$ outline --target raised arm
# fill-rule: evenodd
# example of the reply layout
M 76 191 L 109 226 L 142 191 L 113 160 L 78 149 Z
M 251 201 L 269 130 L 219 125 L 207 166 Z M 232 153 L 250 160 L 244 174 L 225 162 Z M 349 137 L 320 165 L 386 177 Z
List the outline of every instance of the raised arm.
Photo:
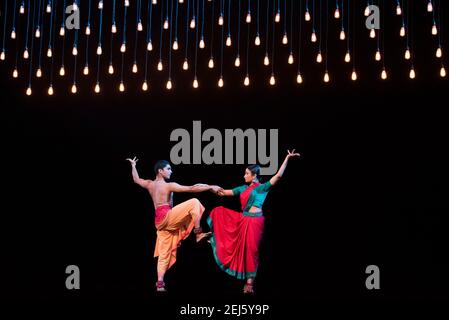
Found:
M 234 195 L 232 190 L 227 190 L 221 189 L 223 190 L 220 190 L 216 193 L 220 196 L 232 196 Z
M 144 188 L 147 188 L 149 183 L 152 181 L 150 180 L 141 179 L 138 174 L 136 167 L 136 164 L 138 160 L 135 156 L 133 159 L 129 158 L 125 159 L 127 160 L 131 163 L 132 169 L 132 173 L 133 181 L 137 184 Z
M 171 192 L 179 192 L 177 193 L 184 192 L 197 193 L 207 191 L 211 191 L 215 193 L 222 189 L 218 186 L 214 186 L 205 184 L 196 184 L 192 186 L 184 186 L 177 183 L 171 182 L 173 183 L 169 183 L 169 188 Z
M 282 164 L 278 171 L 270 180 L 271 185 L 275 185 L 280 179 L 283 175 L 288 163 L 289 159 L 293 157 L 298 157 L 301 155 L 298 153 L 294 153 L 295 149 L 294 148 L 291 152 L 288 150 L 287 149 L 288 153 L 285 158 L 285 159 Z

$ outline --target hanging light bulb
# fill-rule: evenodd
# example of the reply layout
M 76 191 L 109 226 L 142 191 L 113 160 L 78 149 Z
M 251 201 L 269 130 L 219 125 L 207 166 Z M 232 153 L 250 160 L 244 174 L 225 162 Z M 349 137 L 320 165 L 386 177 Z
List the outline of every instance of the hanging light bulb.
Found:
M 75 45 L 72 50 L 72 54 L 73 56 L 77 56 L 78 52 L 77 48 Z
M 115 23 L 115 21 L 112 25 L 111 30 L 111 32 L 115 34 L 116 32 L 117 34 L 117 27 Z
M 122 43 L 120 50 L 123 54 L 124 53 L 126 52 L 126 44 L 124 43 Z
M 439 46 L 436 51 L 436 56 L 437 58 L 441 58 L 442 56 L 442 50 L 441 46 Z
M 330 80 L 329 74 L 327 70 L 325 72 L 324 79 L 323 79 L 325 83 L 328 83 Z
M 440 76 L 444 78 L 445 76 L 446 78 L 446 71 L 443 65 L 440 70 Z
M 340 33 L 340 38 L 339 36 L 340 40 L 345 40 L 345 38 L 346 38 L 344 29 L 342 29 Z
M 352 60 L 351 59 L 350 51 L 348 50 L 345 55 L 344 61 L 347 63 L 348 63 Z
M 438 32 L 436 24 L 434 23 L 432 27 L 432 32 L 431 30 L 432 35 L 437 35 Z
M 305 13 L 305 21 L 310 21 L 311 19 L 311 17 L 308 8 Z
M 18 71 L 16 67 L 13 71 L 13 78 L 18 78 Z
M 227 47 L 231 46 L 232 42 L 231 40 L 231 36 L 229 35 L 228 34 L 226 41 L 226 46 L 229 46 Z
M 65 74 L 65 69 L 63 65 L 60 67 L 59 74 L 60 76 L 64 76 Z
M 369 6 L 366 6 L 365 11 L 364 9 L 364 13 L 365 17 L 368 17 L 370 14 L 370 10 Z
M 205 47 L 205 42 L 203 37 L 202 37 L 199 43 L 199 47 L 202 49 L 206 48 Z
M 29 57 L 29 52 L 27 48 L 26 47 L 23 54 L 23 58 L 26 59 L 30 58 Z
M 137 26 L 137 30 L 140 32 L 143 31 L 143 26 L 141 22 L 142 21 L 139 21 Z
M 42 76 L 42 71 L 40 67 L 39 67 L 36 72 L 36 76 L 37 78 L 41 78 Z
M 299 85 L 300 84 L 304 81 L 303 80 L 302 76 L 300 72 L 298 72 L 297 75 L 296 81 Z
M 181 4 L 184 3 L 184 0 L 179 0 L 180 5 Z
M 274 86 L 276 82 L 275 79 L 274 74 L 272 73 L 270 78 L 269 83 L 271 86 Z
M 284 34 L 282 40 L 282 42 L 285 46 L 288 42 L 288 39 L 287 34 Z
M 381 73 L 381 79 L 386 80 L 387 78 L 387 73 L 385 69 L 384 67 Z
M 21 13 L 19 14 L 24 14 L 25 12 L 24 2 L 22 2 L 20 6 L 19 12 Z
M 96 55 L 102 55 L 102 46 L 100 45 L 98 45 L 96 53 L 98 54 Z
M 261 43 L 259 34 L 257 34 L 255 40 L 255 45 L 257 46 L 261 45 L 259 44 Z
M 246 16 L 246 23 L 251 23 L 251 14 L 249 11 Z
M 152 4 L 155 5 L 157 4 L 157 0 L 152 0 Z
M 235 64 L 234 62 L 235 67 L 239 67 L 240 65 L 240 58 L 238 54 L 235 60 Z
M 51 13 L 51 5 L 50 0 L 47 4 L 46 8 L 46 12 L 49 13 Z
M 29 86 L 26 91 L 26 95 L 29 96 L 31 96 L 32 92 L 31 86 Z
M 407 61 L 408 60 L 411 58 L 411 54 L 409 48 L 407 48 L 405 52 L 404 57 Z
M 11 32 L 11 39 L 16 39 L 16 32 L 14 27 Z
M 166 84 L 166 88 L 167 90 L 171 90 L 172 88 L 172 83 L 171 79 L 169 79 Z
M 91 33 L 91 30 L 90 25 L 87 25 L 85 30 L 85 34 L 88 35 L 92 34 Z
M 244 79 L 244 86 L 249 86 L 250 82 L 250 81 L 248 73 Z
M 152 41 L 150 40 L 147 45 L 147 49 L 148 51 L 152 51 L 153 49 Z
M 275 19 L 275 21 L 276 23 L 280 22 L 280 13 L 279 10 L 276 14 Z
M 99 10 L 103 10 L 104 6 L 104 4 L 102 0 L 100 0 L 98 3 L 98 8 Z
M 76 1 L 74 1 L 72 7 L 72 9 L 75 13 L 78 9 L 78 6 Z
M 340 12 L 338 7 L 335 9 L 334 16 L 337 20 L 338 19 L 340 18 Z
M 354 82 L 355 81 L 357 80 L 357 74 L 355 70 L 355 69 L 352 71 L 351 78 Z
M 138 71 L 138 68 L 136 63 L 135 61 L 132 68 L 132 72 L 135 73 L 139 72 Z
M 213 57 L 210 57 L 208 64 L 208 66 L 210 69 L 214 68 L 214 61 Z
M 196 88 L 194 89 L 198 88 L 199 84 L 197 79 L 195 76 L 193 83 L 193 88 Z
M 172 45 L 173 50 L 178 50 L 178 48 L 179 48 L 177 39 L 175 39 L 173 43 L 173 47 Z
M 322 61 L 322 56 L 321 51 L 320 49 L 317 55 L 316 60 L 317 63 L 321 63 Z
M 36 29 L 35 34 L 35 38 L 40 38 L 41 35 L 39 25 Z
M 6 56 L 5 51 L 2 51 L 0 54 L 0 60 L 3 61 L 5 60 Z
M 294 62 L 294 58 L 292 53 L 290 53 L 288 59 L 288 64 L 293 64 Z
M 147 91 L 148 89 L 148 85 L 147 80 L 145 80 L 142 85 L 142 91 Z
M 188 70 L 189 68 L 188 62 L 187 58 L 186 58 L 183 63 L 183 65 L 182 69 L 184 70 Z
M 195 16 L 193 16 L 190 22 L 190 28 L 193 29 L 196 27 L 196 23 Z
M 162 71 L 163 69 L 163 65 L 162 60 L 159 60 L 157 67 L 157 68 L 158 71 Z
M 100 92 L 100 86 L 98 82 L 97 82 L 94 89 L 95 93 L 99 94 Z
M 269 58 L 267 53 L 264 58 L 264 65 L 267 66 L 269 65 Z
M 108 73 L 112 75 L 113 73 L 114 75 L 114 68 L 112 63 L 111 62 L 108 69 Z
M 125 87 L 123 81 L 121 81 L 119 85 L 119 90 L 120 92 L 124 92 L 125 91 Z
M 218 87 L 222 88 L 224 85 L 224 81 L 222 76 L 220 76 L 218 83 Z
M 400 30 L 400 36 L 403 37 L 405 36 L 405 31 L 406 33 L 405 26 L 402 26 Z
M 371 37 L 369 38 L 375 38 L 376 34 L 375 29 L 371 29 L 370 32 L 369 36 Z
M 65 34 L 65 30 L 64 26 L 61 26 L 59 33 L 60 36 L 64 36 Z
M 77 92 L 77 87 L 75 83 L 72 85 L 71 92 L 74 94 L 78 93 Z
M 380 61 L 381 59 L 381 54 L 379 49 L 377 49 L 375 55 L 375 59 L 376 61 Z
M 317 41 L 317 37 L 315 31 L 313 31 L 311 35 L 311 42 L 316 42 Z
M 48 48 L 47 53 L 47 57 L 51 58 L 52 56 L 52 49 L 50 48 Z
M 402 14 L 402 10 L 400 5 L 398 4 L 396 8 L 396 15 L 401 15 Z
M 413 65 L 410 70 L 409 75 L 410 79 L 415 79 L 416 75 L 415 72 Z
M 218 20 L 218 23 L 221 27 L 223 25 L 224 21 L 223 15 L 221 13 Z
M 432 1 L 430 0 L 429 1 L 427 5 L 427 10 L 428 12 L 432 12 L 433 10 L 433 8 Z
M 129 7 L 130 5 L 130 4 L 129 0 L 125 0 L 125 5 L 124 3 L 125 7 Z
M 167 18 L 164 22 L 163 27 L 166 31 L 169 27 L 169 22 Z
M 47 91 L 49 96 L 53 96 L 54 94 L 54 90 L 52 85 L 50 85 L 48 89 L 48 91 Z
M 86 64 L 83 70 L 83 74 L 86 75 L 90 74 L 89 73 L 89 66 Z

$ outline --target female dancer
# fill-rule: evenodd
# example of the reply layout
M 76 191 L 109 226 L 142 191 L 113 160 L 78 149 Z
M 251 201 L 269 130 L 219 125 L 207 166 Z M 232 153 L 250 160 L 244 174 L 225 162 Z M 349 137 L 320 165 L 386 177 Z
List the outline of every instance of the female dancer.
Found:
M 243 290 L 244 293 L 253 293 L 253 283 L 257 272 L 258 262 L 258 248 L 263 233 L 264 225 L 264 219 L 262 211 L 262 207 L 268 192 L 272 186 L 276 184 L 282 176 L 286 168 L 289 158 L 300 156 L 293 148 L 292 152 L 289 151 L 284 161 L 278 171 L 268 182 L 261 184 L 259 176 L 260 168 L 258 165 L 251 165 L 246 168 L 244 176 L 245 182 L 250 185 L 243 185 L 230 190 L 222 190 L 217 193 L 221 196 L 231 196 L 240 195 L 240 199 L 242 212 L 238 212 L 220 206 L 213 209 L 207 221 L 212 231 L 212 235 L 210 242 L 212 246 L 215 259 L 219 267 L 228 274 L 239 279 L 246 279 L 246 283 Z

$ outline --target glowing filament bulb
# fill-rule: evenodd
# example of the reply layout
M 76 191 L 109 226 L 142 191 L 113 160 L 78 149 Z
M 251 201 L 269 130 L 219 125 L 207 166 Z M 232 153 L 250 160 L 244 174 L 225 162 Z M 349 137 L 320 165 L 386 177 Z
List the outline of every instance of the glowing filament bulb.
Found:
M 407 48 L 405 52 L 404 57 L 407 61 L 408 60 L 411 58 L 411 54 L 409 48 Z
M 351 56 L 349 51 L 347 51 L 345 55 L 344 61 L 347 63 L 349 63 L 351 60 Z
M 124 53 L 126 52 L 126 44 L 124 43 L 122 43 L 120 50 L 123 54 Z
M 139 21 L 138 25 L 137 26 L 137 30 L 140 31 L 138 32 L 143 31 L 143 26 L 141 22 Z
M 375 30 L 376 29 L 371 29 L 370 32 L 369 36 L 371 37 L 369 38 L 375 38 L 376 35 Z
M 11 39 L 16 39 L 16 32 L 14 28 L 11 33 Z
M 72 50 L 72 55 L 77 56 L 78 52 L 77 48 L 75 45 Z
M 415 71 L 413 67 L 411 67 L 409 74 L 410 79 L 414 79 L 416 76 Z
M 341 18 L 340 17 L 340 13 L 339 8 L 336 8 L 334 13 L 334 17 L 337 19 Z
M 29 52 L 27 48 L 24 50 L 23 57 L 24 59 L 28 59 L 29 57 Z
M 357 74 L 355 70 L 353 70 L 351 75 L 351 79 L 354 81 L 358 80 L 357 79 Z
M 157 70 L 160 71 L 164 70 L 163 69 L 163 64 L 161 60 L 160 59 L 157 66 Z
M 157 0 L 152 0 L 152 4 L 155 5 L 157 4 Z
M 112 62 L 109 66 L 108 71 L 108 73 L 112 75 L 113 73 L 114 75 L 114 68 Z
M 77 93 L 77 88 L 76 84 L 73 84 L 71 90 L 71 91 L 73 94 Z
M 65 30 L 64 26 L 61 26 L 59 33 L 60 36 L 64 36 L 65 34 Z
M 66 75 L 65 74 L 65 70 L 64 66 L 61 66 L 59 71 L 59 75 L 62 76 Z
M 132 72 L 135 73 L 139 72 L 138 71 L 138 68 L 136 63 L 134 63 L 132 68 Z
M 240 58 L 238 55 L 235 60 L 235 64 L 234 62 L 235 67 L 239 67 L 240 65 Z
M 125 87 L 123 81 L 121 81 L 119 86 L 119 90 L 120 92 L 124 92 L 125 91 Z
M 32 92 L 32 90 L 30 86 L 29 86 L 26 91 L 26 95 L 29 96 L 31 96 Z
M 303 80 L 301 73 L 298 72 L 296 80 L 297 83 L 300 84 L 304 81 Z
M 178 41 L 175 39 L 173 43 L 173 47 L 172 45 L 173 50 L 178 50 L 179 46 L 178 45 Z M 150 49 L 149 51 L 151 51 Z
M 270 85 L 274 86 L 276 82 L 275 79 L 274 74 L 271 74 L 271 76 L 269 82 Z
M 385 69 L 386 68 L 384 68 L 381 73 L 381 79 L 386 80 L 387 78 L 387 73 Z
M 126 6 L 124 7 L 129 7 L 130 4 L 129 0 L 125 0 L 124 4 Z
M 13 72 L 13 78 L 18 78 L 18 71 L 16 67 Z
M 427 10 L 428 12 L 432 12 L 433 10 L 433 8 L 432 1 L 429 1 L 427 5 Z
M 152 51 L 153 49 L 152 41 L 150 40 L 147 45 L 147 49 L 148 51 Z
M 280 13 L 279 10 L 276 14 L 275 19 L 275 21 L 276 23 L 280 22 Z
M 190 28 L 193 29 L 195 28 L 196 24 L 196 22 L 195 17 L 193 17 L 190 22 Z
M 0 55 L 0 60 L 4 61 L 6 57 L 5 53 L 3 50 Z
M 327 83 L 331 80 L 330 79 L 328 71 L 326 71 L 324 77 L 324 79 L 323 79 L 325 83 Z
M 182 69 L 184 70 L 188 70 L 189 68 L 188 61 L 186 58 L 183 63 L 183 65 Z
M 437 35 L 438 32 L 436 24 L 434 23 L 432 27 L 432 32 L 431 30 L 432 35 Z
M 446 77 L 446 71 L 443 65 L 440 70 L 440 76 L 442 77 Z
M 86 75 L 90 74 L 89 73 L 89 68 L 87 64 L 86 64 L 83 70 L 83 74 Z
M 166 88 L 167 90 L 171 90 L 172 88 L 172 83 L 171 79 L 169 79 L 166 84 Z
M 251 14 L 249 11 L 246 16 L 246 23 L 251 23 Z
M 92 34 L 91 33 L 91 29 L 89 25 L 87 25 L 85 30 L 85 34 L 88 35 Z
M 320 50 L 317 55 L 316 60 L 317 63 L 321 63 L 322 61 L 322 55 Z
M 218 83 L 218 87 L 222 88 L 224 85 L 224 81 L 222 76 L 220 76 Z
M 255 45 L 257 46 L 261 45 L 259 44 L 261 43 L 259 34 L 258 33 L 255 39 Z
M 244 86 L 249 86 L 250 82 L 249 76 L 247 74 L 244 80 Z
M 22 3 L 19 10 L 20 14 L 24 14 L 25 12 L 25 10 L 24 3 Z
M 317 41 L 317 37 L 315 31 L 313 31 L 311 35 L 311 42 L 316 42 Z
M 221 27 L 222 26 L 224 22 L 224 19 L 222 14 L 219 16 L 218 23 Z
M 193 82 L 193 88 L 196 88 L 194 89 L 198 88 L 199 84 L 197 79 L 196 76 Z
M 340 40 L 345 40 L 345 38 L 346 38 L 344 29 L 342 29 L 340 33 L 340 38 L 339 36 Z
M 232 36 L 228 35 L 226 41 L 226 46 L 229 46 L 227 47 L 231 46 L 232 42 L 231 37 Z
M 116 32 L 117 34 L 117 28 L 115 23 L 114 23 L 111 28 L 111 32 L 115 34 Z
M 202 38 L 199 43 L 199 47 L 202 49 L 205 48 L 205 42 L 203 38 Z
M 264 65 L 267 66 L 269 65 L 269 58 L 267 53 L 264 58 Z
M 406 32 L 405 27 L 406 26 L 402 26 L 400 30 L 400 36 L 403 37 L 404 37 Z
M 48 89 L 48 95 L 51 96 L 54 94 L 54 90 L 52 85 L 50 85 Z
M 102 0 L 100 0 L 98 3 L 98 9 L 101 10 L 104 8 L 104 5 Z
M 364 9 L 364 14 L 367 18 L 368 17 L 370 13 L 370 9 L 369 6 L 366 6 L 365 11 Z
M 442 48 L 440 47 L 438 47 L 436 51 L 436 56 L 437 58 L 441 58 L 442 56 Z
M 101 45 L 98 45 L 96 53 L 98 54 L 96 55 L 102 55 L 102 49 Z
M 308 8 L 305 13 L 305 21 L 310 21 L 311 19 L 311 17 Z
M 290 52 L 288 59 L 288 64 L 293 64 L 294 62 L 293 54 L 291 53 Z
M 50 48 L 48 48 L 47 53 L 47 57 L 51 58 L 52 56 L 52 49 Z
M 380 61 L 381 59 L 381 54 L 379 49 L 378 48 L 375 54 L 375 59 L 376 61 Z
M 35 32 L 35 36 L 36 38 L 40 38 L 41 34 L 40 32 L 40 28 L 38 27 L 37 27 Z
M 142 89 L 143 91 L 147 91 L 148 89 L 148 85 L 147 80 L 145 80 L 142 85 Z
M 181 4 L 184 3 L 184 0 L 179 0 L 180 5 Z
M 163 27 L 166 31 L 169 27 L 169 23 L 167 19 L 164 21 Z
M 208 65 L 208 66 L 210 69 L 214 68 L 214 60 L 212 56 L 209 60 Z
M 100 86 L 98 82 L 97 84 L 96 84 L 94 89 L 95 93 L 98 93 L 96 94 L 100 93 Z
M 284 45 L 288 43 L 288 39 L 287 34 L 284 34 L 282 41 L 282 42 Z
M 47 5 L 46 10 L 47 13 L 51 13 L 51 6 L 50 1 Z
M 42 71 L 40 67 L 39 67 L 36 72 L 36 76 L 37 78 L 41 78 L 42 76 Z
M 398 4 L 396 8 L 396 15 L 401 15 L 402 14 L 402 10 L 400 5 Z

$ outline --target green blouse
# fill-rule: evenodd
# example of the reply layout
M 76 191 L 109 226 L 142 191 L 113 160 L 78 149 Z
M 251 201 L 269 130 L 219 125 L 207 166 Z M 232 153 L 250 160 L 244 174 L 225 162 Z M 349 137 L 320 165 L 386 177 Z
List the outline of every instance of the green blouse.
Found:
M 254 213 L 249 213 L 249 209 L 253 206 L 261 208 L 265 200 L 268 193 L 272 186 L 270 181 L 260 184 L 253 189 L 250 194 L 248 201 L 243 209 L 243 214 L 254 215 Z M 239 195 L 246 190 L 249 186 L 247 184 L 232 189 L 233 195 Z M 258 215 L 260 214 L 255 214 Z

